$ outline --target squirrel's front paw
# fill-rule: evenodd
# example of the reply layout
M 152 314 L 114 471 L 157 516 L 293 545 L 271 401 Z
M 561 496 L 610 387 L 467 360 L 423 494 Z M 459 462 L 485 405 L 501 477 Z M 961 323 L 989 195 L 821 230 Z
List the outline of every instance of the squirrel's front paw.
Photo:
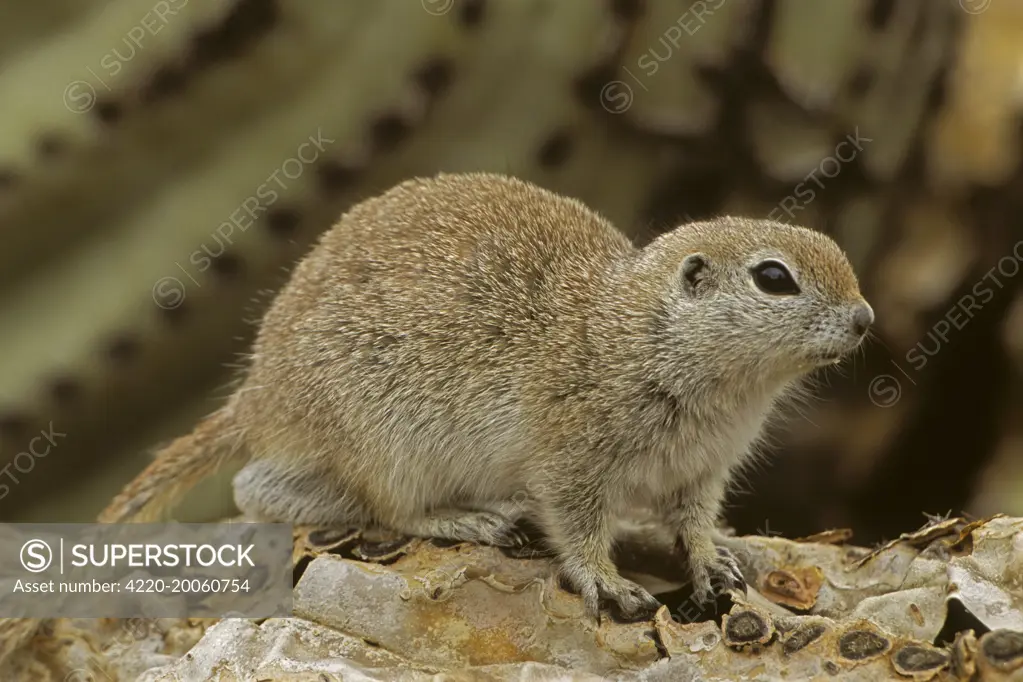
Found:
M 577 567 L 563 571 L 569 581 L 581 594 L 588 614 L 594 618 L 598 615 L 600 600 L 605 598 L 615 606 L 615 615 L 625 620 L 637 620 L 652 616 L 661 605 L 649 592 L 639 585 L 618 575 L 616 571 L 603 571 Z
M 701 554 L 690 555 L 690 570 L 692 574 L 694 590 L 694 596 L 700 603 L 709 603 L 719 596 L 731 590 L 737 590 L 747 594 L 747 584 L 742 574 L 737 561 L 732 553 L 724 547 L 715 547 Z

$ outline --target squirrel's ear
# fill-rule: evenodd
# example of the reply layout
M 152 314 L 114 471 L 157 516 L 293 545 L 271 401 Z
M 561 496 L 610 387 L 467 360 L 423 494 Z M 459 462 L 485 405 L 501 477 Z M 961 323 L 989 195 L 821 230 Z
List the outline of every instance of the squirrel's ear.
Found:
M 689 293 L 696 293 L 701 289 L 701 285 L 708 276 L 710 263 L 708 257 L 701 253 L 694 253 L 686 256 L 683 261 L 680 269 L 683 284 Z

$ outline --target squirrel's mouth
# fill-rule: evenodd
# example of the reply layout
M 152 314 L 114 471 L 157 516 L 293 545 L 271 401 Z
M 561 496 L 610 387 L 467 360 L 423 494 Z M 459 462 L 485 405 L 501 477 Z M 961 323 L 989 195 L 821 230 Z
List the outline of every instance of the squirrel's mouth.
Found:
M 821 365 L 838 364 L 843 359 L 844 355 L 843 353 L 836 351 L 830 352 L 818 353 L 815 359 L 817 363 Z

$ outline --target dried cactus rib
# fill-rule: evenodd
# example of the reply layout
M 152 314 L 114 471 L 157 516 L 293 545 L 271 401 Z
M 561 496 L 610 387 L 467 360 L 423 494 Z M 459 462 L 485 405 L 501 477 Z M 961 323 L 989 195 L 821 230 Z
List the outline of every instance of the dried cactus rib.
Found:
M 406 663 L 472 674 L 478 665 L 503 666 L 515 674 L 498 679 L 521 679 L 524 672 L 512 667 L 523 659 L 625 679 L 745 679 L 759 676 L 774 679 L 818 679 L 823 675 L 845 680 L 970 679 L 973 670 L 996 679 L 1010 679 L 1023 665 L 1023 634 L 995 624 L 984 635 L 961 631 L 950 648 L 931 644 L 946 615 L 943 602 L 922 603 L 911 580 L 944 595 L 948 568 L 963 559 L 927 551 L 909 562 L 928 565 L 925 570 L 890 577 L 886 558 L 875 568 L 849 569 L 847 549 L 771 538 L 732 538 L 758 575 L 787 564 L 795 573 L 831 576 L 819 589 L 831 597 L 811 607 L 813 614 L 795 615 L 780 607 L 766 608 L 763 602 L 733 598 L 733 606 L 717 625 L 713 620 L 685 622 L 689 604 L 666 598 L 652 622 L 622 624 L 606 618 L 597 627 L 581 615 L 578 597 L 555 587 L 547 563 L 505 557 L 494 548 L 465 545 L 444 548 L 429 542 L 398 543 L 375 552 L 371 563 L 318 553 L 297 581 L 295 605 L 296 619 L 278 625 L 323 628 L 321 635 L 304 641 L 319 643 L 331 631 L 357 637 Z M 248 654 L 224 656 L 223 651 L 247 651 L 244 647 L 224 645 L 225 625 L 219 624 L 182 660 L 166 669 L 150 672 L 149 680 L 167 672 L 198 678 L 211 669 L 251 672 L 268 659 Z M 977 573 L 973 579 L 1019 593 L 1005 581 L 1004 559 L 1021 520 L 1008 518 L 970 525 L 978 539 L 973 551 L 990 570 Z M 675 570 L 669 552 L 670 534 L 664 533 L 661 550 L 639 549 L 634 539 L 622 538 L 629 551 L 668 572 Z M 934 534 L 967 532 L 961 520 L 948 520 L 910 536 L 919 546 L 943 541 Z M 888 602 L 882 618 L 864 618 L 859 609 L 873 599 Z M 323 670 L 338 657 L 302 653 L 303 663 L 318 660 L 310 669 Z M 894 546 L 882 551 L 904 571 L 909 554 Z M 340 533 L 320 544 L 349 543 L 353 533 Z M 435 646 L 420 647 L 425 632 Z M 915 617 L 930 624 L 926 629 L 912 624 Z

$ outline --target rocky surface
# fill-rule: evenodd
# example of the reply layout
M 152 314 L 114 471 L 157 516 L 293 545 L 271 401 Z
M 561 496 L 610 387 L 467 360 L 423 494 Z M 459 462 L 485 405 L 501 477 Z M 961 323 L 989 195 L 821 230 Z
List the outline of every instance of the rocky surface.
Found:
M 88 682 L 137 679 L 143 682 L 217 680 L 549 680 L 700 680 L 833 678 L 846 680 L 1023 679 L 1023 519 L 996 517 L 980 520 L 938 519 L 877 549 L 847 545 L 848 532 L 834 531 L 799 540 L 759 536 L 721 538 L 740 559 L 751 590 L 720 600 L 714 609 L 699 609 L 678 579 L 682 569 L 668 551 L 663 530 L 644 522 L 624 528 L 619 562 L 625 572 L 654 590 L 664 605 L 651 620 L 624 624 L 605 614 L 598 623 L 585 617 L 579 597 L 559 587 L 541 550 L 512 552 L 466 544 L 444 546 L 427 540 L 386 538 L 357 531 L 297 530 L 295 546 L 296 582 L 294 617 L 264 620 L 56 621 L 38 635 L 30 648 L 13 657 L 0 679 Z

